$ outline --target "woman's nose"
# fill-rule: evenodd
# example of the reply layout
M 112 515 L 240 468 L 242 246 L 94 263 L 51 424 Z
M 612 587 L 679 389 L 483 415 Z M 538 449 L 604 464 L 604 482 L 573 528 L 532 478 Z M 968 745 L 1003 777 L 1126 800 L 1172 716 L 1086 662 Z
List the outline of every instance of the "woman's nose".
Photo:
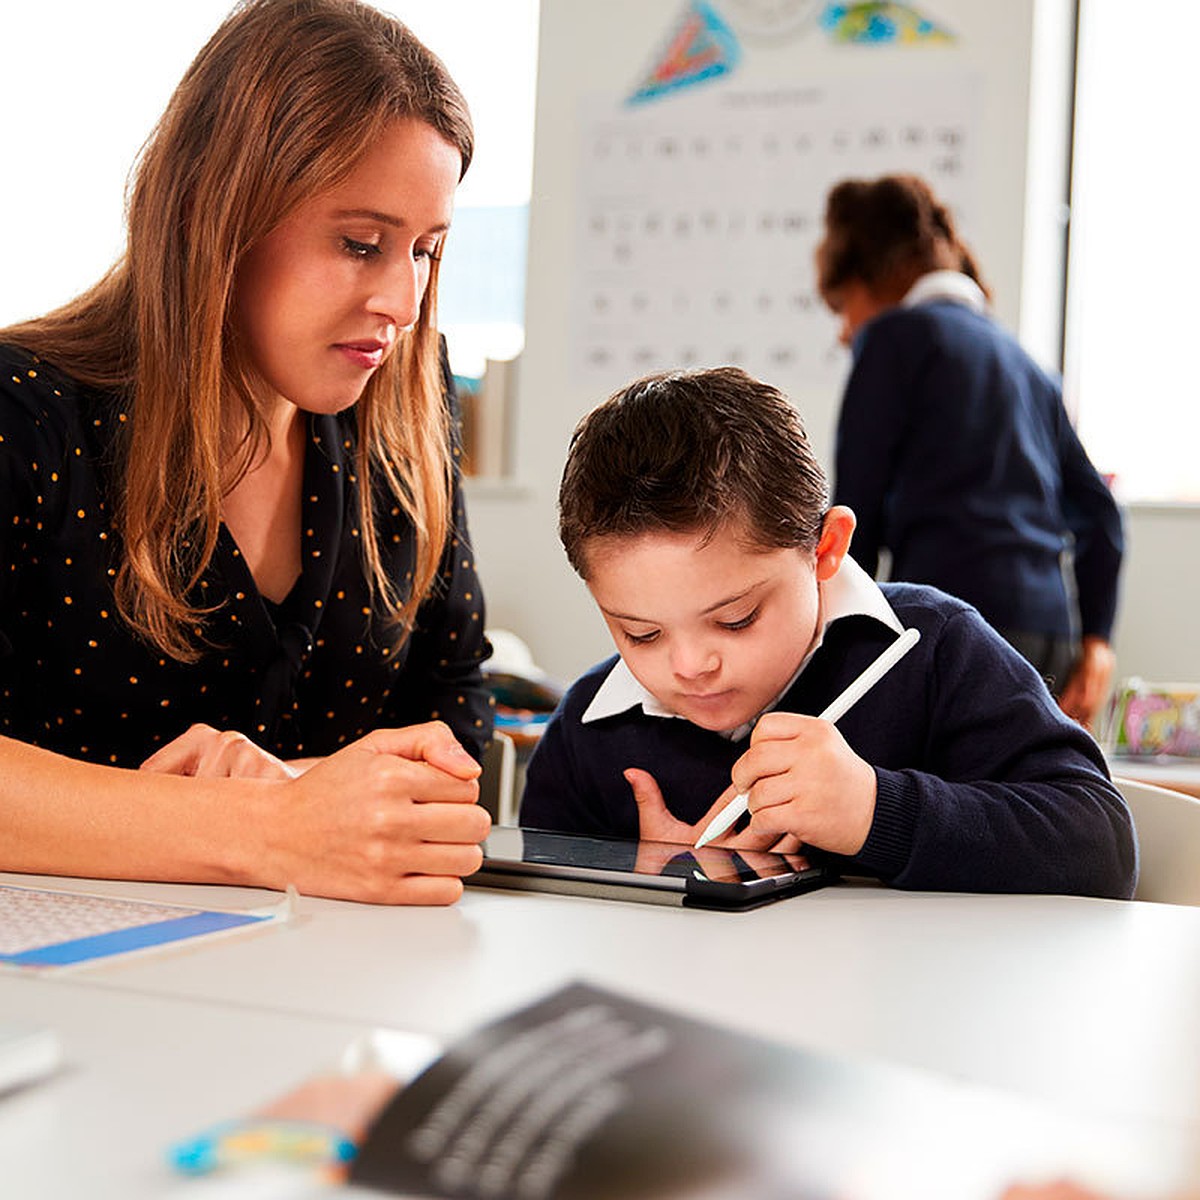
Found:
M 428 281 L 428 267 L 424 261 L 408 260 L 389 269 L 381 283 L 370 299 L 370 308 L 400 329 L 408 329 L 416 323 Z

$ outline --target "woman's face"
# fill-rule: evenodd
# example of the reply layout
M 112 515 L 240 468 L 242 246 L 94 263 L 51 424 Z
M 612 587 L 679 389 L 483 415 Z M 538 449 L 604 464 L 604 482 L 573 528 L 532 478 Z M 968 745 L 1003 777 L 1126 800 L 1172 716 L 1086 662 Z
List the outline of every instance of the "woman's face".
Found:
M 878 297 L 867 284 L 859 280 L 850 280 L 831 294 L 829 300 L 831 309 L 840 320 L 839 337 L 841 344 L 848 347 L 861 327 L 889 307 L 890 303 Z
M 394 352 L 399 334 L 416 322 L 432 268 L 451 220 L 453 196 L 461 170 L 460 152 L 428 124 L 413 119 L 396 121 L 364 155 L 350 176 L 334 189 L 304 201 L 246 254 L 238 271 L 234 307 L 236 327 L 250 360 L 269 390 L 266 401 L 286 401 L 307 412 L 338 412 L 356 403 L 373 373 Z

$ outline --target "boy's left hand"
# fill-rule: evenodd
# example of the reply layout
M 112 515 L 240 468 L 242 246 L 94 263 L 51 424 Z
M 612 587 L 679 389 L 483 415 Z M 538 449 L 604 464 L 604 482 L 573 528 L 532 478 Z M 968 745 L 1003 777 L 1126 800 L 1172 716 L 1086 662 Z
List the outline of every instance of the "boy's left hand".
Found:
M 783 712 L 769 712 L 759 720 L 753 732 L 750 749 L 733 765 L 732 778 L 737 791 L 749 793 L 749 809 L 752 819 L 747 832 L 776 836 L 789 833 L 805 844 L 848 857 L 860 852 L 869 834 L 875 810 L 876 784 L 875 769 L 853 752 L 833 723 L 815 717 Z
M 638 808 L 639 824 L 639 841 L 635 869 L 647 873 L 662 873 L 667 864 L 684 853 L 690 853 L 702 871 L 715 876 L 728 867 L 731 851 L 736 850 L 744 863 L 752 868 L 773 867 L 781 853 L 798 868 L 804 863 L 795 855 L 799 847 L 793 838 L 758 834 L 748 829 L 737 835 L 728 834 L 697 851 L 693 844 L 709 823 L 735 794 L 732 786 L 723 793 L 699 822 L 692 824 L 682 821 L 670 812 L 655 778 L 647 771 L 631 767 L 624 772 Z

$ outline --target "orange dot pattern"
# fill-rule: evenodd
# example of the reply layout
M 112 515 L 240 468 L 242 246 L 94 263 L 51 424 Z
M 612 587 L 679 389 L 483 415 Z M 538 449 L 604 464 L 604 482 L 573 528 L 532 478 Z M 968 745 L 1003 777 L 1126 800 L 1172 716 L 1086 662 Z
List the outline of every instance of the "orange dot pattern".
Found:
M 112 492 L 118 429 L 135 418 L 118 397 L 82 388 L 49 365 L 12 346 L 0 346 L 0 733 L 88 761 L 134 766 L 196 722 L 240 731 L 282 759 L 330 753 L 376 728 L 417 724 L 438 713 L 477 757 L 491 738 L 492 710 L 479 667 L 490 651 L 484 632 L 485 611 L 456 477 L 453 520 L 434 594 L 423 603 L 410 636 L 399 639 L 372 601 L 361 560 L 356 461 L 356 412 L 310 415 L 303 493 L 301 577 L 279 605 L 262 596 L 231 534 L 222 526 L 213 558 L 193 597 L 213 614 L 198 631 L 205 649 L 198 663 L 177 663 L 138 637 L 118 612 L 113 587 L 121 552 Z M 378 542 L 388 573 L 403 591 L 415 568 L 415 535 L 410 521 L 393 505 L 381 504 Z

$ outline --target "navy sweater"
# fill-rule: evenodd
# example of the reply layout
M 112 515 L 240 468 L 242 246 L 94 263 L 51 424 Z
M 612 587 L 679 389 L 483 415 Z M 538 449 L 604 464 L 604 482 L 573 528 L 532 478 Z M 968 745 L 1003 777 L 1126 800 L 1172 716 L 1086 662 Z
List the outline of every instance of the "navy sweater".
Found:
M 962 304 L 943 300 L 890 309 L 865 325 L 854 342 L 855 361 L 840 408 L 835 465 L 835 502 L 851 507 L 859 520 L 850 553 L 874 576 L 881 547 L 891 551 L 890 579 L 931 584 L 972 603 L 994 627 L 1064 639 L 1080 634 L 1111 638 L 1123 545 L 1120 511 L 1077 438 L 1064 409 L 1060 388 L 996 322 Z M 1059 560 L 1072 538 L 1074 546 L 1074 587 L 1065 584 Z M 1078 623 L 1071 590 L 1078 592 Z
M 1129 810 L 1108 776 L 1101 752 L 1086 731 L 1062 715 L 1034 670 L 968 606 L 931 588 L 891 583 L 882 589 L 903 625 L 921 630 L 921 641 L 837 725 L 851 748 L 876 769 L 877 806 L 867 842 L 854 858 L 812 853 L 843 873 L 873 876 L 901 888 L 982 892 L 1063 893 L 1128 898 L 1136 882 L 1137 852 Z M 640 707 L 584 725 L 581 718 L 616 658 L 594 667 L 570 688 L 530 761 L 520 820 L 526 827 L 629 838 L 638 837 L 637 809 L 622 770 L 638 766 L 654 775 L 673 814 L 695 824 L 729 784 L 732 764 L 749 747 L 748 737 L 735 742 L 680 719 L 645 716 Z M 870 617 L 848 616 L 831 623 L 822 645 L 778 706 L 780 710 L 816 715 L 879 655 L 896 633 Z

